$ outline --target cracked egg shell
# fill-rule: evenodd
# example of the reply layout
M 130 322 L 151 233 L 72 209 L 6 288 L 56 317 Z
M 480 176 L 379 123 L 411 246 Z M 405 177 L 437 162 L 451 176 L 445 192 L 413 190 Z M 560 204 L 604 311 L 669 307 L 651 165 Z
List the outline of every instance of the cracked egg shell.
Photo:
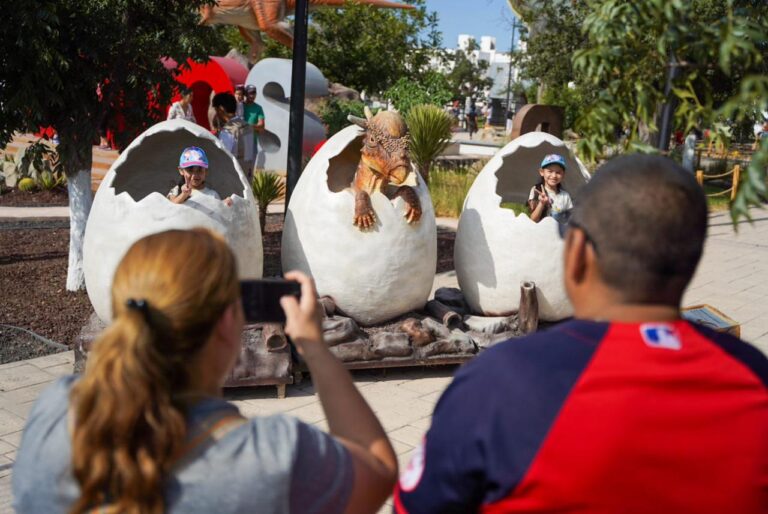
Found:
M 198 125 L 182 120 L 172 120 L 155 124 L 133 141 L 113 164 L 97 190 L 87 223 L 84 241 L 84 272 L 87 291 L 96 314 L 105 324 L 111 320 L 111 284 L 116 267 L 130 246 L 144 236 L 171 229 L 209 228 L 221 234 L 235 253 L 240 279 L 261 278 L 263 266 L 263 253 L 257 206 L 247 181 L 236 160 L 209 131 Z M 218 192 L 222 199 L 232 196 L 233 204 L 230 208 L 221 201 L 205 195 L 196 196 L 179 205 L 168 200 L 166 195 L 179 181 L 178 162 L 182 150 L 190 145 L 204 148 L 209 160 L 209 170 L 205 185 Z
M 572 315 L 572 308 L 564 289 L 562 259 L 563 243 L 558 234 L 557 222 L 549 216 L 535 224 L 525 212 L 517 216 L 512 210 L 500 207 L 503 202 L 525 203 L 532 187 L 540 180 L 538 170 L 545 155 L 556 152 L 565 158 L 567 167 L 563 182 L 563 188 L 573 196 L 589 179 L 588 171 L 559 138 L 543 132 L 533 132 L 522 135 L 506 145 L 486 164 L 475 180 L 467 195 L 457 229 L 454 252 L 454 262 L 460 287 L 471 309 L 477 313 L 494 316 L 511 314 L 519 310 L 520 284 L 524 281 L 532 281 L 536 284 L 540 320 L 555 321 Z
M 353 225 L 354 197 L 349 187 L 360 159 L 363 130 L 355 126 L 349 126 L 329 139 L 307 165 L 292 195 L 287 211 L 282 241 L 282 266 L 284 271 L 300 270 L 314 277 L 319 294 L 331 296 L 340 310 L 363 325 L 378 324 L 425 305 L 431 291 L 436 267 L 437 252 L 435 216 L 428 190 L 423 180 L 414 170 L 410 176 L 421 203 L 423 214 L 418 222 L 409 225 L 404 218 L 405 204 L 399 197 L 392 201 L 380 193 L 374 193 L 370 199 L 378 220 L 373 229 L 362 231 Z

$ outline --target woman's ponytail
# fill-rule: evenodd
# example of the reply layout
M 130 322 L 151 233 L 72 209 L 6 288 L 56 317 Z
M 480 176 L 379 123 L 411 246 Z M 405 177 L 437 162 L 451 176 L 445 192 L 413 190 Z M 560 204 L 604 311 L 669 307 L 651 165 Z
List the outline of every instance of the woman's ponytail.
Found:
M 100 506 L 114 508 L 116 512 L 164 513 L 163 478 L 186 437 L 185 418 L 180 405 L 175 405 L 171 395 L 174 378 L 184 371 L 172 368 L 182 365 L 168 360 L 159 352 L 157 338 L 162 335 L 153 327 L 151 307 L 128 306 L 98 340 L 89 356 L 88 371 L 73 389 L 75 427 L 73 437 L 73 473 L 81 489 L 81 496 L 72 508 L 71 513 L 83 513 Z

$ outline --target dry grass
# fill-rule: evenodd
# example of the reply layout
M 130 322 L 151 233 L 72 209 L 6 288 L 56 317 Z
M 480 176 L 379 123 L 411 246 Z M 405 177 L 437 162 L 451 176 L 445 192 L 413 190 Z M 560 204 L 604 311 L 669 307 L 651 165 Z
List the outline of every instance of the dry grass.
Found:
M 461 213 L 466 196 L 471 186 L 484 163 L 478 163 L 470 167 L 453 170 L 440 167 L 435 167 L 430 174 L 429 188 L 436 216 L 457 218 Z

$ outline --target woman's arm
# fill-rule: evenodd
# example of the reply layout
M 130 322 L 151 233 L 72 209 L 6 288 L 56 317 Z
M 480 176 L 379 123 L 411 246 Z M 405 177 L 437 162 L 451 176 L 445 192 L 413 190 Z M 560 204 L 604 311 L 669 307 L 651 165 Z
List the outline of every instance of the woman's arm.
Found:
M 346 510 L 349 513 L 376 512 L 390 494 L 397 478 L 397 460 L 393 449 L 380 423 L 355 386 L 349 373 L 323 342 L 319 310 L 314 286 L 311 280 L 302 273 L 292 272 L 286 274 L 286 278 L 300 282 L 302 289 L 301 301 L 297 301 L 294 297 L 281 298 L 281 304 L 286 313 L 287 321 L 285 331 L 291 338 L 307 364 L 315 387 L 326 415 L 330 433 L 338 439 L 349 451 L 354 465 L 354 484 Z

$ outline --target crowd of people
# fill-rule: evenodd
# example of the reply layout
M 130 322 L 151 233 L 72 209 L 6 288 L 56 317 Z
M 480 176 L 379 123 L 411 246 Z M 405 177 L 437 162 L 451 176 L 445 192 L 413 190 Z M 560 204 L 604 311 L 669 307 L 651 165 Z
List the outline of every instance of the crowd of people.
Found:
M 219 138 L 227 150 L 235 156 L 248 179 L 252 177 L 258 154 L 258 140 L 259 134 L 265 132 L 265 117 L 263 109 L 256 101 L 257 90 L 254 85 L 244 85 L 240 84 L 235 86 L 233 94 L 226 92 L 215 94 L 211 97 L 210 106 L 211 116 L 209 120 L 212 130 Z M 193 123 L 197 123 L 193 110 L 192 103 L 194 98 L 192 89 L 182 88 L 180 92 L 180 99 L 172 104 L 168 112 L 167 119 L 183 119 Z
M 224 381 L 239 355 L 244 322 L 235 258 L 223 238 L 206 230 L 171 230 L 146 237 L 133 244 L 116 270 L 112 288 L 113 321 L 94 344 L 83 376 L 62 378 L 40 395 L 28 418 L 12 476 L 16 512 L 341 513 L 375 513 L 392 493 L 395 513 L 506 512 L 764 514 L 768 511 L 768 359 L 746 342 L 683 320 L 679 312 L 683 295 L 701 256 L 707 232 L 707 203 L 693 176 L 665 157 L 635 155 L 610 159 L 574 197 L 567 222 L 557 224 L 564 239 L 563 261 L 564 286 L 574 308 L 574 319 L 525 337 L 497 344 L 460 368 L 435 407 L 431 426 L 400 477 L 393 445 L 347 371 L 323 342 L 322 317 L 312 279 L 296 272 L 285 276 L 300 283 L 302 295 L 279 300 L 287 319 L 285 330 L 308 369 L 328 422 L 328 434 L 287 415 L 245 417 L 221 396 Z M 547 155 L 541 165 L 542 182 L 530 192 L 533 213 L 554 215 L 566 164 L 561 155 Z M 235 140 L 250 139 L 247 103 L 239 117 L 237 104 L 217 94 L 213 102 L 226 127 L 237 119 Z M 197 148 L 182 154 L 180 172 L 208 164 Z M 182 175 L 191 195 L 205 183 L 203 170 Z

